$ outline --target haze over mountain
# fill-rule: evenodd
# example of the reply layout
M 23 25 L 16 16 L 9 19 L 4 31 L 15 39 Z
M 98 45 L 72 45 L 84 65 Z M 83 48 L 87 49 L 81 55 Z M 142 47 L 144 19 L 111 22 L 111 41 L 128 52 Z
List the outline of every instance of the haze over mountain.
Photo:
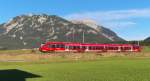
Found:
M 41 15 L 22 15 L 15 17 L 9 21 L 0 25 L 0 46 L 3 47 L 10 49 L 18 49 L 31 48 L 35 48 L 39 47 L 41 43 L 48 41 L 54 41 L 73 42 L 82 42 L 83 38 L 83 34 L 84 34 L 85 42 L 88 43 L 102 43 L 120 41 L 124 41 L 123 39 L 117 36 L 117 34 L 110 30 L 102 26 L 98 26 L 96 23 L 89 21 L 69 21 L 58 16 L 54 15 L 49 15 L 43 14 Z

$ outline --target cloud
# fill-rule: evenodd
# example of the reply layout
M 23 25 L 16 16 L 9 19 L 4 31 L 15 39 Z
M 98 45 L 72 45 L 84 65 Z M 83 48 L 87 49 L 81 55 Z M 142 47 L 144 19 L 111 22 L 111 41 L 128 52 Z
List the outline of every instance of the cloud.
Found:
M 102 25 L 103 25 L 110 28 L 122 28 L 131 27 L 137 24 L 137 23 L 130 21 L 114 21 L 116 22 L 110 21 L 112 22 L 103 22 Z
M 136 23 L 136 22 L 132 20 L 135 19 L 133 20 L 137 19 L 146 18 L 150 18 L 150 9 L 148 8 L 146 9 L 135 9 L 125 10 L 121 10 L 105 11 L 99 11 L 91 12 L 77 13 L 71 14 L 64 16 L 66 18 L 71 20 L 78 19 L 92 19 L 98 22 L 98 24 L 106 26 L 110 28 L 119 27 L 130 27 L 137 24 Z

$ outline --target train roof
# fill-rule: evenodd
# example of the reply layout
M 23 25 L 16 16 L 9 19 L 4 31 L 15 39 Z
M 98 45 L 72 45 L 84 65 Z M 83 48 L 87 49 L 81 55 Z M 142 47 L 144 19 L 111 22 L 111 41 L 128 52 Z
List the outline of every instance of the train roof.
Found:
M 133 46 L 132 44 L 110 44 L 96 43 L 83 43 L 69 42 L 46 42 L 46 44 L 59 44 L 72 45 L 77 45 L 90 46 L 96 46 L 94 45 L 101 46 L 105 46 L 103 45 L 107 46 L 109 45 L 110 46 Z M 137 46 L 139 45 L 135 45 L 134 43 L 134 46 Z

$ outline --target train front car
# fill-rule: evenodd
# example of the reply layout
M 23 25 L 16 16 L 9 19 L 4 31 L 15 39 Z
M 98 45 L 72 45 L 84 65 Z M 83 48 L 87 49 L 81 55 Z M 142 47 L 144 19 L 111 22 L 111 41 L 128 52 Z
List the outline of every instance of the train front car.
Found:
M 46 43 L 42 43 L 39 48 L 39 51 L 42 52 L 48 52 L 48 47 L 47 49 Z
M 46 42 L 46 43 L 41 45 L 39 49 L 41 52 L 56 52 L 54 51 L 59 52 L 63 52 L 65 49 L 65 43 L 61 42 Z
M 140 45 L 133 45 L 133 52 L 141 52 L 142 48 Z

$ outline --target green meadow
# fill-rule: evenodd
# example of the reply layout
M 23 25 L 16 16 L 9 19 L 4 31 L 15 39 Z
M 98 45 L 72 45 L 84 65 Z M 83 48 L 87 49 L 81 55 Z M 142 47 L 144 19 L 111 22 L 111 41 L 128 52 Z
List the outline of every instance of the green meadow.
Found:
M 33 78 L 26 78 L 25 81 L 150 81 L 150 58 L 119 58 L 115 57 L 113 58 L 102 58 L 98 60 L 94 61 L 83 61 L 65 62 L 56 62 L 50 63 L 52 62 L 46 63 L 43 62 L 39 63 L 0 63 L 0 73 L 2 69 L 3 70 L 17 69 L 18 70 L 23 71 L 34 74 L 39 76 L 41 77 Z M 18 79 L 16 77 L 14 80 L 18 81 Z M 17 73 L 13 75 L 18 75 Z M 8 77 L 11 76 L 10 74 Z M 4 80 L 5 81 L 5 78 Z M 6 80 L 7 81 L 7 78 Z

